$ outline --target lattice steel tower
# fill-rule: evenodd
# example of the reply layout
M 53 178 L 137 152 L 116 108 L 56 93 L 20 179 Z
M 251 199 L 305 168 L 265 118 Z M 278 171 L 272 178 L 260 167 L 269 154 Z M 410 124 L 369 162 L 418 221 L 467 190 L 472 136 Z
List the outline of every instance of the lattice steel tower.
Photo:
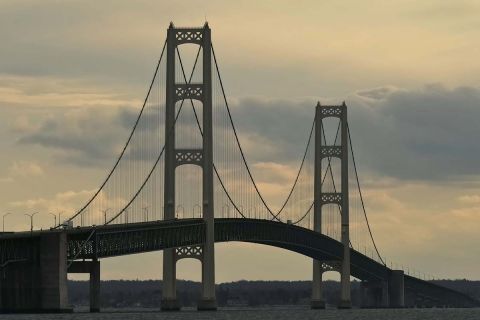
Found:
M 348 165 L 348 146 L 347 107 L 345 103 L 338 106 L 323 106 L 318 103 L 316 107 L 315 118 L 315 158 L 314 181 L 314 231 L 322 233 L 322 209 L 324 205 L 331 204 L 338 205 L 341 216 L 341 240 L 343 247 L 343 253 L 341 261 L 323 261 L 313 260 L 313 267 L 312 298 L 311 305 L 313 309 L 325 308 L 325 303 L 322 297 L 322 291 L 321 289 L 323 272 L 332 270 L 339 271 L 341 275 L 341 298 L 339 308 L 351 308 L 350 277 L 349 216 Z M 322 168 L 322 159 L 340 158 L 341 164 L 341 190 L 336 192 L 323 192 L 323 188 L 322 181 L 323 177 Z M 323 118 L 334 117 L 339 118 L 341 129 L 340 133 L 341 137 L 341 146 L 327 145 L 323 141 L 322 136 L 324 135 Z
M 165 209 L 164 216 L 166 220 L 175 218 L 175 169 L 179 166 L 187 164 L 197 165 L 201 167 L 203 176 L 202 191 L 203 205 L 202 212 L 206 227 L 204 244 L 200 246 L 177 248 L 164 250 L 163 263 L 163 287 L 162 310 L 174 310 L 179 309 L 176 294 L 176 262 L 182 258 L 196 258 L 200 260 L 202 265 L 202 292 L 201 299 L 198 304 L 198 309 L 207 310 L 216 309 L 215 285 L 214 248 L 214 213 L 213 190 L 213 159 L 212 126 L 212 86 L 211 63 L 211 31 L 207 23 L 201 28 L 175 28 L 171 22 L 167 36 L 166 104 L 165 145 L 165 169 L 164 192 Z M 201 101 L 203 105 L 203 134 L 202 147 L 197 149 L 189 149 L 175 148 L 175 106 L 177 102 L 191 99 Z M 203 58 L 203 83 L 175 83 L 175 53 L 179 45 L 188 43 L 202 46 Z

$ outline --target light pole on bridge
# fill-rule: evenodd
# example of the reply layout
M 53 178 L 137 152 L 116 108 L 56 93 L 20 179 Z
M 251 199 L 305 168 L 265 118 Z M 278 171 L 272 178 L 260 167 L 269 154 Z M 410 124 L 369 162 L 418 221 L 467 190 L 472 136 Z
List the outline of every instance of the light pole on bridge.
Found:
M 33 230 L 33 217 L 39 212 L 35 212 L 31 214 L 24 214 L 30 218 L 31 233 Z
M 58 221 L 59 225 L 62 223 L 61 218 L 61 214 L 65 211 L 60 211 L 58 214 Z
M 3 214 L 2 221 L 2 232 L 5 232 L 5 220 L 6 216 L 13 214 L 10 212 L 6 212 L 8 213 Z
M 57 224 L 57 218 L 56 214 L 55 214 L 51 212 L 49 212 L 50 215 L 54 217 L 54 228 Z
M 144 212 L 144 221 L 147 222 L 148 220 L 148 206 L 146 206 L 142 208 Z
M 107 214 L 110 209 L 111 211 L 111 208 L 106 208 L 108 209 L 102 210 L 102 211 L 104 215 L 104 223 L 106 226 L 107 222 Z

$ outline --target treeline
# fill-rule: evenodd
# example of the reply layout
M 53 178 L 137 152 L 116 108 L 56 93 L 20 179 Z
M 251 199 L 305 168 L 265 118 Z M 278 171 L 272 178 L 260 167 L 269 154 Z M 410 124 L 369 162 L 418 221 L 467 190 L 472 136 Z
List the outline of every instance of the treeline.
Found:
M 466 294 L 478 300 L 480 300 L 480 281 L 472 281 L 464 279 L 462 280 L 437 280 L 431 281 L 434 283 Z
M 311 286 L 311 281 L 239 281 L 216 285 L 217 304 L 222 307 L 248 306 L 252 307 L 259 306 L 286 305 L 306 305 L 310 304 Z M 139 281 L 135 280 L 117 280 L 113 281 L 101 281 L 101 301 L 102 307 L 113 308 L 159 308 L 162 294 L 162 281 L 156 280 Z M 182 306 L 195 307 L 200 295 L 201 286 L 198 282 L 178 280 L 177 285 L 177 296 Z M 89 306 L 89 281 L 69 281 L 69 299 L 71 304 L 75 306 Z M 454 280 L 435 280 L 439 284 L 463 292 L 480 300 L 480 281 Z M 334 281 L 325 281 L 323 287 L 326 304 L 337 305 L 339 301 L 340 289 L 339 283 Z M 359 282 L 355 281 L 352 284 L 352 305 L 359 306 Z

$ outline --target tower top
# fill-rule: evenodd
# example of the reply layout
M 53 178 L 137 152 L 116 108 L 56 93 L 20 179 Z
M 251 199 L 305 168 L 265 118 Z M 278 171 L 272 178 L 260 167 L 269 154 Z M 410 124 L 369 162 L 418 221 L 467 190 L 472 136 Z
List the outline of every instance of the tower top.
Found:
M 175 25 L 172 20 L 169 25 L 169 29 L 210 29 L 209 26 L 208 21 L 205 21 L 203 27 L 179 27 L 181 28 L 175 27 Z

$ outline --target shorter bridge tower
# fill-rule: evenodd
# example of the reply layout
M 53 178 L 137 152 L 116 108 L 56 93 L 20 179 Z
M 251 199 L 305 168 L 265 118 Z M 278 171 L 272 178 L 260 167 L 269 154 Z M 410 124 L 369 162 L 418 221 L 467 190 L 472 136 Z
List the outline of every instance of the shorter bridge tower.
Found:
M 164 220 L 175 219 L 175 169 L 179 166 L 188 164 L 199 165 L 202 169 L 203 178 L 202 191 L 203 205 L 202 212 L 206 227 L 204 244 L 200 246 L 168 249 L 164 250 L 163 263 L 163 294 L 161 306 L 162 310 L 176 310 L 180 308 L 176 295 L 176 262 L 182 258 L 198 258 L 202 264 L 202 290 L 201 299 L 198 304 L 198 310 L 216 310 L 215 285 L 214 249 L 214 217 L 213 184 L 212 102 L 211 47 L 211 31 L 207 23 L 201 28 L 175 28 L 171 22 L 167 35 L 166 106 L 165 141 L 165 165 L 164 198 L 165 203 Z M 177 101 L 195 99 L 202 102 L 203 112 L 203 133 L 202 148 L 196 149 L 189 149 L 175 148 L 175 106 Z M 203 47 L 203 83 L 176 83 L 175 76 L 175 53 L 178 46 L 187 43 L 196 44 Z
M 348 144 L 347 119 L 347 107 L 344 101 L 343 105 L 323 106 L 318 102 L 315 113 L 315 157 L 314 180 L 314 231 L 322 233 L 322 206 L 329 204 L 335 204 L 339 206 L 341 217 L 341 242 L 343 246 L 343 254 L 339 261 L 323 261 L 313 260 L 313 270 L 312 293 L 311 307 L 315 309 L 325 308 L 325 303 L 322 294 L 322 273 L 332 270 L 339 271 L 341 275 L 341 296 L 339 308 L 351 308 L 350 275 L 349 218 L 348 164 Z M 330 192 L 323 192 L 322 183 L 322 160 L 326 158 L 330 159 L 334 157 L 339 158 L 341 162 L 341 189 L 334 193 Z M 325 145 L 322 136 L 324 135 L 323 120 L 328 117 L 334 117 L 339 118 L 340 122 L 341 145 L 337 146 Z

